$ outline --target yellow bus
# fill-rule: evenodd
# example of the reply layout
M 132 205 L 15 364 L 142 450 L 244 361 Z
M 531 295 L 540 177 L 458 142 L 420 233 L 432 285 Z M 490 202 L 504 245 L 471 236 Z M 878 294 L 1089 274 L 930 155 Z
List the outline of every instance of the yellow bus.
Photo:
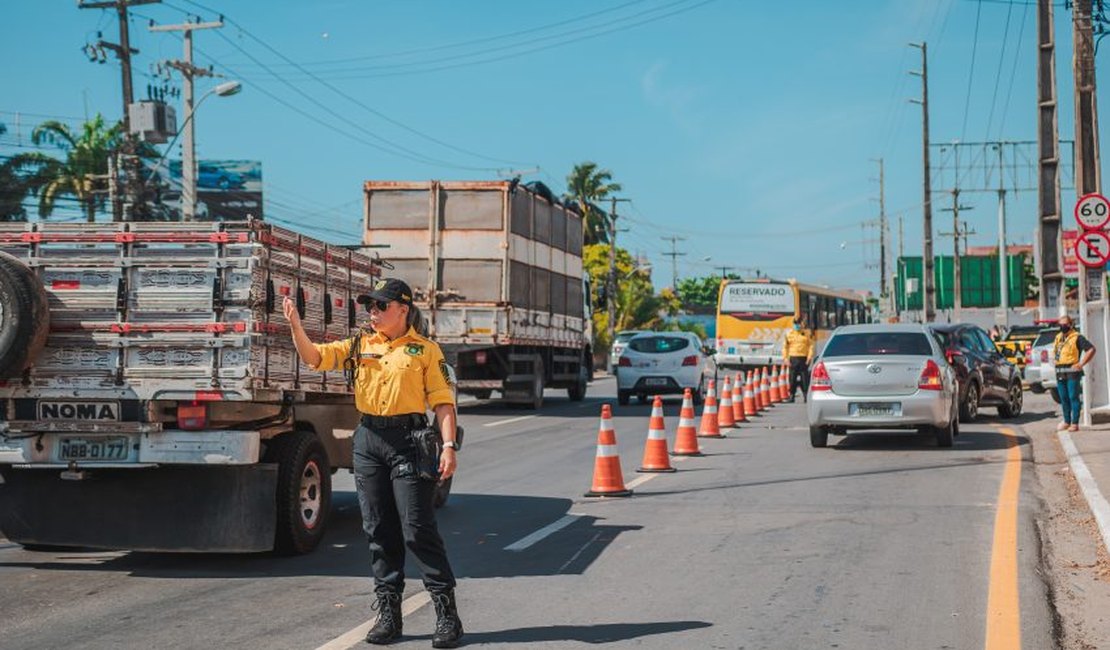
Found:
M 870 322 L 868 309 L 862 297 L 856 293 L 800 283 L 794 280 L 782 281 L 767 279 L 747 280 L 722 280 L 719 290 L 716 323 L 716 360 L 719 367 L 734 369 L 744 369 L 782 362 L 783 341 L 795 317 L 802 317 L 805 327 L 815 334 L 818 350 L 831 331 L 841 325 Z

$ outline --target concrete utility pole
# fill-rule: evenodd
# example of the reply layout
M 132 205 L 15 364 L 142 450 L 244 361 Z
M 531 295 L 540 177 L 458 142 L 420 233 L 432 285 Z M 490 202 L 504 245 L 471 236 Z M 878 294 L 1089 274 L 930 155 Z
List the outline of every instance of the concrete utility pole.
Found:
M 959 320 L 962 303 L 962 289 L 960 240 L 961 234 L 965 239 L 965 250 L 967 246 L 966 239 L 968 235 L 966 222 L 962 231 L 959 220 L 960 211 L 973 209 L 969 206 L 959 205 L 959 198 L 960 190 L 956 188 L 951 191 L 953 203 L 951 208 L 942 209 L 943 212 L 953 212 L 953 231 L 949 233 L 939 233 L 944 236 L 951 235 L 953 240 L 953 319 Z
M 676 248 L 677 242 L 686 240 L 686 237 L 674 236 L 670 236 L 666 237 L 661 237 L 662 240 L 671 242 L 671 251 L 662 254 L 672 258 L 672 288 L 677 290 L 677 257 L 686 256 L 686 252 L 678 252 Z
M 150 31 L 156 32 L 183 31 L 184 51 L 184 61 L 168 61 L 167 64 L 180 72 L 184 80 L 183 100 L 184 112 L 184 137 L 182 159 L 182 213 L 183 221 L 191 221 L 195 218 L 196 204 L 196 180 L 197 170 L 195 160 L 195 150 L 194 81 L 196 77 L 212 76 L 212 70 L 193 65 L 193 49 L 192 32 L 196 30 L 220 28 L 225 24 L 221 21 L 202 23 L 198 22 L 159 26 L 151 24 Z
M 107 42 L 102 39 L 97 42 L 98 47 L 110 50 L 118 57 L 121 68 L 122 110 L 121 118 L 123 137 L 120 147 L 122 158 L 122 170 L 124 178 L 122 197 L 112 201 L 113 221 L 119 221 L 125 217 L 124 203 L 131 206 L 139 192 L 136 184 L 141 176 L 138 172 L 138 162 L 135 158 L 136 142 L 130 132 L 129 107 L 133 102 L 133 85 L 131 65 L 131 57 L 140 52 L 130 47 L 128 9 L 132 6 L 160 3 L 162 0 L 111 0 L 91 2 L 79 0 L 78 9 L 115 9 L 117 14 L 119 37 L 119 44 Z
M 617 202 L 631 202 L 631 199 L 610 197 L 611 202 L 609 244 L 609 273 L 607 287 L 607 333 L 610 346 L 612 345 L 615 335 L 616 303 L 616 289 L 617 285 L 616 272 L 616 238 L 618 230 L 616 226 L 617 220 Z M 606 355 L 608 359 L 612 355 Z M 608 368 L 611 373 L 612 368 Z
M 913 71 L 909 73 L 922 78 L 922 96 L 921 100 L 911 99 L 910 101 L 921 105 L 923 118 L 923 219 L 924 240 L 923 259 L 923 276 L 924 293 L 923 302 L 924 322 L 933 322 L 935 311 L 935 293 L 933 271 L 933 244 L 929 150 L 928 70 L 927 69 L 927 43 L 911 43 L 910 46 L 920 49 L 922 58 L 921 72 Z
M 1003 167 L 1004 163 L 1003 143 L 999 142 L 997 147 L 999 156 L 998 208 L 999 267 L 1000 306 L 1001 316 L 997 320 L 1000 324 L 1008 329 L 1009 323 L 1009 258 L 1007 248 L 1005 198 L 1004 175 Z
M 1062 242 L 1061 237 L 1060 154 L 1057 113 L 1053 0 L 1038 0 L 1038 61 L 1037 65 L 1038 95 L 1038 146 L 1039 172 L 1038 197 L 1039 215 L 1037 231 L 1038 253 L 1037 265 L 1040 288 L 1039 305 L 1040 318 L 1047 318 L 1062 314 L 1066 309 L 1063 292 L 1064 278 Z
M 879 225 L 880 235 L 879 239 L 880 251 L 880 297 L 885 309 L 888 296 L 888 286 L 887 282 L 888 274 L 887 260 L 888 226 L 885 210 L 885 193 L 884 158 L 872 159 L 878 163 L 879 169 L 878 181 L 879 185 Z
M 1089 0 L 1081 0 L 1073 5 L 1073 63 L 1075 96 L 1076 166 L 1076 192 L 1079 197 L 1092 193 L 1101 193 L 1101 188 L 1094 49 L 1091 12 L 1093 3 Z M 1110 314 L 1107 309 L 1105 271 L 1101 266 L 1096 268 L 1080 268 L 1078 289 L 1080 328 L 1097 349 L 1106 350 L 1110 340 Z M 1107 393 L 1110 359 L 1103 353 L 1103 363 L 1089 365 L 1090 371 L 1084 374 L 1082 391 L 1085 396 L 1083 414 L 1083 424 L 1091 425 L 1092 410 L 1105 409 L 1110 399 Z

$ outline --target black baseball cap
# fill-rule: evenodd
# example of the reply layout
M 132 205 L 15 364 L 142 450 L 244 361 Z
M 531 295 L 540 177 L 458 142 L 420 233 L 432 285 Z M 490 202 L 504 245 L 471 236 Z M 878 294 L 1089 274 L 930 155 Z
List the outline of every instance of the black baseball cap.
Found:
M 373 290 L 368 294 L 362 294 L 357 297 L 356 302 L 360 304 L 367 305 L 376 300 L 384 302 L 396 301 L 406 305 L 412 305 L 413 299 L 413 293 L 409 285 L 397 278 L 386 278 L 374 281 Z

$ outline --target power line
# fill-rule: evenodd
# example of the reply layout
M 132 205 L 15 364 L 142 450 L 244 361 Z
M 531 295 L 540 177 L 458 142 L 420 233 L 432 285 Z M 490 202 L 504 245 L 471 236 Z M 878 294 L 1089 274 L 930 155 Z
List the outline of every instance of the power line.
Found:
M 1013 6 L 1011 3 L 1007 8 L 1006 19 L 1004 29 L 1004 36 L 1000 52 L 991 103 L 985 135 L 989 138 L 994 115 L 999 88 L 1009 35 L 1009 31 Z
M 1029 5 L 1023 6 L 1022 19 L 1019 29 L 1017 40 L 1017 44 L 1014 50 L 1013 63 L 1005 101 L 999 126 L 998 139 L 1001 139 L 1002 133 L 1004 129 L 1009 108 L 1016 75 L 1016 71 L 1020 60 L 1021 47 L 1021 43 L 1025 28 Z
M 973 46 L 970 65 L 969 67 L 968 84 L 965 102 L 965 108 L 961 133 L 961 140 L 966 139 L 966 131 L 969 114 L 974 69 L 978 42 L 978 38 L 982 5 L 982 1 L 978 0 L 975 25 L 973 40 Z
M 601 15 L 623 9 L 636 4 L 640 4 L 648 0 L 634 0 L 613 7 L 536 27 L 520 30 L 504 34 L 463 41 L 435 46 L 411 49 L 397 52 L 309 62 L 304 62 L 304 66 L 318 66 L 348 63 L 389 58 L 398 58 L 415 54 L 461 48 L 482 43 L 504 40 L 542 31 L 563 25 L 580 22 Z M 213 11 L 191 0 L 183 0 L 188 4 L 192 5 L 206 11 Z

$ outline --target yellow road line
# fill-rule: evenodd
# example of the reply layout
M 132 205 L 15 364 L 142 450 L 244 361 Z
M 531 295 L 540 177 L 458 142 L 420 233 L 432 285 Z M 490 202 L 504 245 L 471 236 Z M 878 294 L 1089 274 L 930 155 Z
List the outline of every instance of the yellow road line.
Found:
M 1001 427 L 1000 431 L 1006 438 L 1008 451 L 998 497 L 991 557 L 985 646 L 986 650 L 1020 650 L 1021 644 L 1017 550 L 1017 521 L 1021 471 L 1021 451 L 1014 430 Z

